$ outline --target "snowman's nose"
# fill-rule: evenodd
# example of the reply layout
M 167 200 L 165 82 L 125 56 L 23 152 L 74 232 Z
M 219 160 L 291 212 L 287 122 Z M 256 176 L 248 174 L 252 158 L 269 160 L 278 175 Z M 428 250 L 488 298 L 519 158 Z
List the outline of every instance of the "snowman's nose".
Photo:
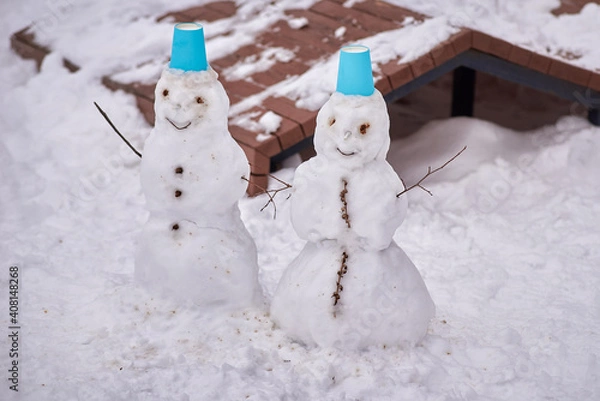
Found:
M 352 135 L 351 131 L 346 131 L 344 134 L 344 140 L 346 140 Z

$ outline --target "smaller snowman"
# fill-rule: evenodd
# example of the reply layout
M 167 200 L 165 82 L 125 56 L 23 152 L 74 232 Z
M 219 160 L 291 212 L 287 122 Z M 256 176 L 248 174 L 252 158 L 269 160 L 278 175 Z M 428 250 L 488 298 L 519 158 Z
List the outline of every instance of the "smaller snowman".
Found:
M 257 278 L 258 272 L 256 245 L 241 220 L 238 200 L 245 195 L 247 183 L 243 178 L 249 176 L 249 166 L 244 152 L 231 136 L 228 130 L 229 99 L 215 72 L 207 63 L 202 25 L 194 23 L 182 23 L 175 26 L 172 55 L 169 67 L 164 69 L 155 89 L 156 125 L 145 142 L 141 168 L 141 183 L 150 215 L 138 241 L 135 272 L 136 279 L 154 291 L 164 293 L 170 297 L 204 307 L 244 308 L 255 304 L 261 297 Z
M 336 91 L 319 111 L 314 140 L 317 155 L 299 166 L 295 174 L 291 204 L 291 217 L 293 226 L 298 235 L 307 241 L 305 247 L 285 271 L 273 297 L 271 315 L 276 324 L 292 338 L 305 344 L 348 349 L 360 349 L 371 345 L 384 346 L 414 344 L 423 338 L 435 311 L 434 304 L 416 267 L 393 239 L 394 233 L 404 220 L 407 208 L 406 197 L 396 195 L 404 190 L 404 185 L 385 159 L 390 143 L 387 107 L 381 93 L 374 88 L 369 49 L 358 44 L 341 49 Z

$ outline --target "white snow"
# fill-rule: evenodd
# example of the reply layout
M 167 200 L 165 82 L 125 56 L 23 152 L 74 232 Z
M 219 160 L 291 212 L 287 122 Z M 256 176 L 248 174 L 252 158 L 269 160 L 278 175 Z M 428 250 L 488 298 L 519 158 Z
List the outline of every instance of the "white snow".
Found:
M 467 26 L 493 35 L 548 56 L 556 57 L 560 54 L 573 53 L 578 57 L 568 62 L 590 69 L 598 68 L 600 61 L 600 50 L 597 45 L 597 29 L 593 28 L 594 21 L 600 21 L 600 5 L 593 2 L 588 3 L 579 14 L 572 15 L 566 14 L 556 17 L 549 12 L 560 6 L 560 0 L 539 0 L 522 2 L 518 1 L 496 0 L 471 1 L 463 2 L 458 0 L 448 1 L 406 0 L 388 0 L 389 3 L 409 8 L 431 16 L 445 16 L 451 24 L 457 26 Z
M 269 70 L 275 63 L 279 62 L 286 63 L 292 61 L 296 55 L 291 50 L 284 48 L 276 47 L 272 47 L 266 49 L 259 54 L 249 56 L 232 66 L 224 70 L 223 75 L 230 81 L 234 81 L 243 79 L 255 73 Z
M 264 131 L 264 134 L 268 135 L 274 133 L 278 130 L 280 126 L 282 121 L 282 117 L 272 111 L 267 111 L 259 118 L 258 122 L 262 127 Z
M 288 25 L 293 29 L 300 29 L 309 25 L 309 20 L 305 17 L 299 17 L 297 18 L 292 18 L 288 20 Z
M 133 285 L 135 241 L 147 216 L 140 184 L 139 160 L 114 134 L 91 104 L 96 100 L 139 150 L 150 131 L 131 96 L 108 90 L 99 83 L 102 73 L 130 70 L 144 60 L 167 56 L 172 28 L 168 22 L 157 25 L 139 16 L 160 14 L 170 8 L 170 2 L 78 1 L 59 14 L 55 2 L 0 2 L 0 32 L 3 38 L 34 21 L 46 27 L 39 37 L 57 50 L 46 59 L 40 72 L 9 50 L 9 40 L 0 41 L 0 251 L 6 272 L 0 278 L 4 306 L 8 304 L 8 266 L 20 266 L 21 374 L 19 400 L 206 400 L 210 399 L 385 400 L 591 400 L 599 398 L 600 289 L 600 188 L 597 179 L 600 130 L 575 116 L 561 119 L 554 125 L 520 135 L 477 120 L 439 122 L 403 143 L 404 153 L 392 142 L 389 162 L 398 167 L 404 159 L 426 160 L 397 170 L 402 177 L 421 177 L 428 164 L 439 165 L 466 143 L 470 149 L 426 185 L 435 196 L 411 190 L 406 219 L 393 238 L 419 268 L 438 310 L 422 345 L 415 348 L 372 348 L 361 353 L 306 347 L 288 340 L 262 309 L 222 315 L 208 314 L 154 295 Z M 557 1 L 504 2 L 410 1 L 410 5 L 439 16 L 482 4 L 491 9 L 476 22 L 542 50 L 549 42 L 580 51 L 583 57 L 573 62 L 600 69 L 599 49 L 592 38 L 597 29 L 597 5 L 587 5 L 582 15 L 555 18 L 547 12 Z M 267 200 L 263 197 L 241 200 L 242 217 L 257 245 L 261 284 L 269 301 L 283 270 L 305 246 L 290 224 L 290 202 L 283 193 L 277 197 L 278 218 L 259 210 Z M 430 130 L 443 135 L 450 148 L 432 149 Z M 217 34 L 209 47 L 209 59 L 214 59 L 216 51 L 229 52 Z M 71 74 L 61 65 L 64 54 L 85 68 Z M 301 83 L 313 89 L 335 83 L 335 76 Z M 16 399 L 5 383 L 0 388 L 0 399 Z M 243 2 L 242 6 L 262 8 L 271 1 Z M 359 328 L 368 331 L 377 317 L 373 313 Z M 123 34 L 137 31 L 147 40 L 129 40 Z M 288 182 L 293 180 L 292 168 L 276 174 Z M 240 22 L 240 29 L 262 24 L 264 20 Z M 207 32 L 235 23 L 205 25 Z M 296 1 L 284 0 L 277 6 L 296 7 Z M 0 362 L 8 370 L 6 347 Z M 8 328 L 8 313 L 4 313 L 1 326 Z M 181 6 L 201 3 L 186 0 Z
M 342 38 L 346 32 L 346 30 L 347 30 L 345 26 L 341 26 L 334 31 L 334 36 L 339 39 L 340 38 Z

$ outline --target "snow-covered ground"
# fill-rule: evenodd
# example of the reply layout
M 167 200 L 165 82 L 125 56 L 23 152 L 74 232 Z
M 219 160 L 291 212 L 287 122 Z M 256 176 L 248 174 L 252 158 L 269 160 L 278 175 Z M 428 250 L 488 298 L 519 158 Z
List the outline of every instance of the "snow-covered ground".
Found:
M 407 218 L 394 237 L 420 271 L 438 308 L 427 337 L 416 349 L 385 348 L 353 352 L 310 348 L 291 342 L 274 326 L 265 310 L 249 310 L 222 317 L 151 295 L 132 281 L 134 244 L 147 215 L 140 186 L 139 161 L 114 135 L 91 104 L 96 100 L 139 148 L 150 130 L 129 95 L 111 92 L 100 84 L 101 74 L 133 67 L 140 59 L 141 41 L 129 48 L 113 29 L 138 14 L 148 16 L 134 21 L 130 32 L 149 30 L 151 17 L 168 9 L 166 0 L 137 3 L 112 0 L 104 2 L 32 0 L 0 3 L 0 74 L 0 237 L 2 329 L 0 368 L 9 376 L 8 268 L 19 266 L 20 304 L 19 400 L 404 400 L 592 400 L 600 398 L 600 229 L 600 130 L 577 117 L 562 117 L 555 125 L 522 135 L 482 121 L 460 119 L 433 123 L 406 140 L 393 142 L 389 160 L 409 185 L 423 174 L 429 164 L 437 167 L 466 144 L 470 149 L 426 185 L 435 195 L 411 191 Z M 289 203 L 283 194 L 277 197 L 277 220 L 270 209 L 258 212 L 267 199 L 260 197 L 241 201 L 242 216 L 258 245 L 261 283 L 269 299 L 283 270 L 304 245 L 289 224 Z M 47 57 L 40 72 L 9 50 L 8 35 L 31 22 L 49 21 L 42 36 L 62 50 Z M 545 29 L 525 33 L 537 47 L 553 37 L 549 29 L 561 20 L 545 15 L 553 1 L 538 0 L 534 8 Z M 70 43 L 88 67 L 71 74 L 62 66 L 61 57 Z M 161 27 L 162 43 L 148 53 L 167 54 L 170 28 Z M 364 318 L 361 331 L 377 330 L 378 309 Z M 498 18 L 510 19 L 510 1 L 498 2 Z M 0 400 L 15 398 L 6 379 L 2 380 Z M 580 16 L 580 32 L 597 30 L 597 25 Z M 598 50 L 582 40 L 581 53 L 593 55 Z M 293 168 L 277 173 L 288 182 L 293 179 Z M 461 2 L 440 2 L 439 13 Z M 585 15 L 599 11 L 589 5 Z M 290 0 L 279 3 L 292 8 Z

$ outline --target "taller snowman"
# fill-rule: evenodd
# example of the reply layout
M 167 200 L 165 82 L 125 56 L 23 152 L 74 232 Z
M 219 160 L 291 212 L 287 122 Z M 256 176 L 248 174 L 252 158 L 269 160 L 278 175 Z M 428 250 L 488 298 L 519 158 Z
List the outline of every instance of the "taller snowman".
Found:
M 295 174 L 291 204 L 291 217 L 293 226 L 298 235 L 307 241 L 305 247 L 284 273 L 272 300 L 271 315 L 276 324 L 294 339 L 309 345 L 357 349 L 373 345 L 386 346 L 417 343 L 424 335 L 435 310 L 433 302 L 419 273 L 408 257 L 393 240 L 393 235 L 405 218 L 407 207 L 406 196 L 397 196 L 405 187 L 385 158 L 390 144 L 387 108 L 381 93 L 374 89 L 369 49 L 363 46 L 353 45 L 341 49 L 336 91 L 318 113 L 314 142 L 317 155 L 299 166 Z
M 190 301 L 199 306 L 206 307 L 242 308 L 255 304 L 260 298 L 256 245 L 241 220 L 238 202 L 245 192 L 250 171 L 245 154 L 228 132 L 229 99 L 214 70 L 208 65 L 202 25 L 194 23 L 182 23 L 175 26 L 171 62 L 162 73 L 155 90 L 155 126 L 145 143 L 141 165 L 141 182 L 150 216 L 142 231 L 137 247 L 135 273 L 136 279 L 152 289 L 182 301 Z

